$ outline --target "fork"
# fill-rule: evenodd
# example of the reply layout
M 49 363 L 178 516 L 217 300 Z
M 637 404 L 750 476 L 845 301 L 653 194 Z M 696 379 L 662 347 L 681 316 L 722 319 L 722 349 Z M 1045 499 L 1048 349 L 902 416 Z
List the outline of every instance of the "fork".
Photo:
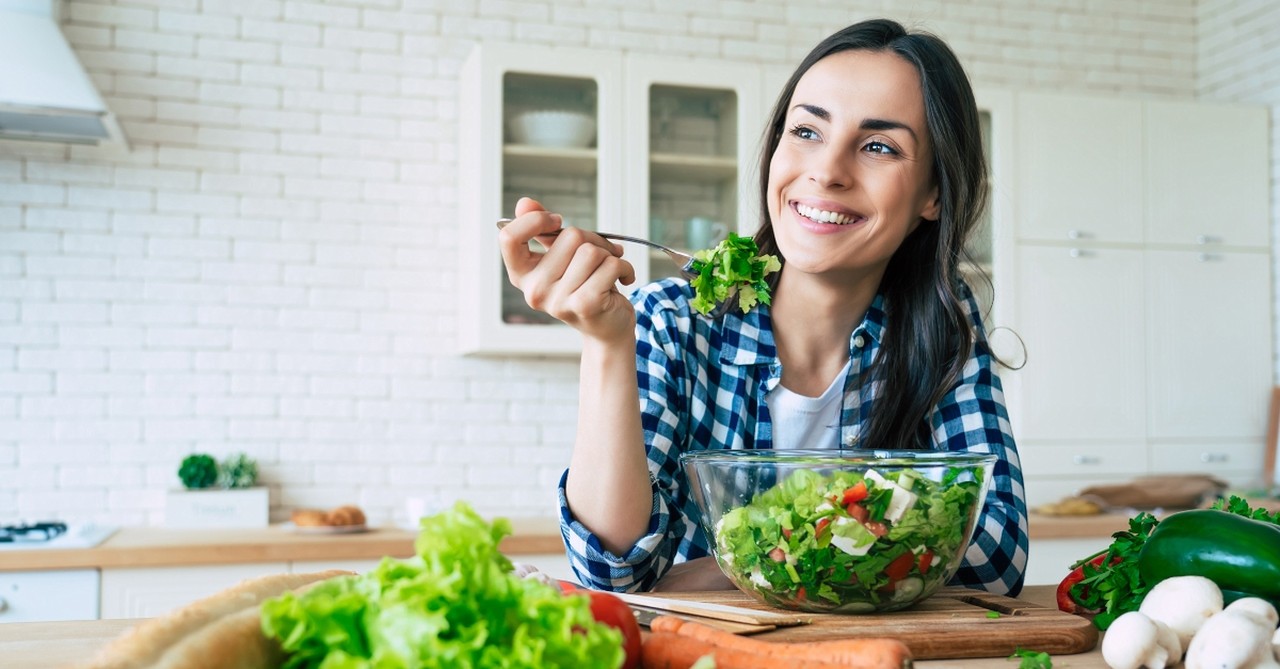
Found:
M 693 279 L 699 274 L 691 269 L 696 258 L 691 255 L 646 239 L 616 233 L 602 232 L 595 233 L 602 237 L 608 239 L 639 244 L 658 250 L 666 254 L 677 266 L 682 277 L 686 279 Z M 497 221 L 498 230 L 504 228 L 513 219 L 504 218 Z M 548 236 L 553 237 L 559 234 L 562 230 L 556 230 L 539 236 Z

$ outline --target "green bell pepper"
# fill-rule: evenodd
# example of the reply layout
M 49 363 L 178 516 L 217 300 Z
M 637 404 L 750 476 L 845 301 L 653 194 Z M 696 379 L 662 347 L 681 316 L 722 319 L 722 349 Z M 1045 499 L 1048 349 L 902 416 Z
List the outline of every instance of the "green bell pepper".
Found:
M 1189 575 L 1203 576 L 1215 582 L 1224 592 L 1224 598 L 1228 601 L 1244 596 L 1259 597 L 1273 602 L 1280 601 L 1280 526 L 1217 510 L 1195 509 L 1172 514 L 1160 521 L 1146 541 L 1138 557 L 1138 569 L 1143 582 L 1153 585 L 1169 577 Z

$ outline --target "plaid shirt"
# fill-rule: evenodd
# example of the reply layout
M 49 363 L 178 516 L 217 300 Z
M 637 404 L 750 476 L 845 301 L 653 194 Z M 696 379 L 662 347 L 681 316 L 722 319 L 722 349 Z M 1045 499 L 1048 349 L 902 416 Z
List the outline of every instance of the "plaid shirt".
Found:
M 593 588 L 616 591 L 649 590 L 671 565 L 710 554 L 708 542 L 699 523 L 699 514 L 679 464 L 679 454 L 690 450 L 772 448 L 772 428 L 765 396 L 783 376 L 772 334 L 769 308 L 763 305 L 743 314 L 735 310 L 718 321 L 698 316 L 689 307 L 692 290 L 684 280 L 666 279 L 636 290 L 630 298 L 637 308 L 637 375 L 653 497 L 648 532 L 623 556 L 606 551 L 595 536 L 572 516 L 565 494 L 566 471 L 559 482 L 561 529 L 572 567 L 581 583 Z M 963 290 L 977 338 L 961 378 L 929 417 L 937 449 L 998 454 L 991 486 L 972 541 L 952 584 L 985 589 L 995 593 L 1015 595 L 1022 589 L 1028 546 L 1025 498 L 1017 450 L 976 303 L 966 286 Z M 841 440 L 851 445 L 870 416 L 879 388 L 869 377 L 885 325 L 882 296 L 877 296 L 850 338 L 851 369 L 846 379 L 842 405 Z

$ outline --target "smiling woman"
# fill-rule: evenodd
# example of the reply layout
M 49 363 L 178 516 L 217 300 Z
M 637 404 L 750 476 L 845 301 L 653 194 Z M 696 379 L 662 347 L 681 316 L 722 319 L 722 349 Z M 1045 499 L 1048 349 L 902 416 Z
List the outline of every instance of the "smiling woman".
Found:
M 694 291 L 685 279 L 665 279 L 623 296 L 617 286 L 636 275 L 615 246 L 593 233 L 566 227 L 543 256 L 528 253 L 530 239 L 561 229 L 563 220 L 530 198 L 521 200 L 500 241 L 508 274 L 529 304 L 577 328 L 583 335 L 578 435 L 569 469 L 561 480 L 562 529 L 577 576 L 592 587 L 617 590 L 729 587 L 708 556 L 708 541 L 679 463 L 680 454 L 710 449 L 855 448 L 969 451 L 997 456 L 990 491 L 954 583 L 1016 594 L 1021 589 L 1026 558 L 1026 515 L 1019 461 L 977 305 L 959 270 L 966 240 L 978 221 L 988 194 L 979 120 L 968 78 L 949 47 L 931 34 L 907 31 L 892 20 L 872 20 L 846 27 L 815 46 L 786 83 L 766 127 L 761 159 L 759 252 L 779 257 L 781 270 L 766 277 L 773 303 L 706 317 L 693 308 Z

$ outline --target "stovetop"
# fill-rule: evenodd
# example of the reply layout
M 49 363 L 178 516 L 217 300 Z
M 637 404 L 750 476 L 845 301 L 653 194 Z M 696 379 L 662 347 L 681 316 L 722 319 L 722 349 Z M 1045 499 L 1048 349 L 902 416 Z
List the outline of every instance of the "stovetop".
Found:
M 87 548 L 100 544 L 112 535 L 118 528 L 104 525 L 67 523 L 58 521 L 41 521 L 0 524 L 0 551 Z

